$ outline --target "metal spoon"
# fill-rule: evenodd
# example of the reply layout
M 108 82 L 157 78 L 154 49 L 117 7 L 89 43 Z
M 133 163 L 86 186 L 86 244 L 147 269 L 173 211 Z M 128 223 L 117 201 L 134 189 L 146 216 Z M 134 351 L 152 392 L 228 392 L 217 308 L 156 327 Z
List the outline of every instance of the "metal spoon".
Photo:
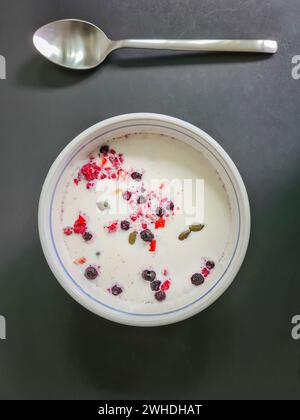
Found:
M 84 70 L 93 68 L 102 63 L 108 54 L 114 50 L 120 48 L 142 48 L 199 51 L 232 52 L 244 52 L 275 53 L 277 50 L 277 42 L 272 40 L 148 40 L 136 39 L 120 40 L 114 41 L 107 38 L 103 31 L 96 26 L 88 22 L 76 19 L 67 19 L 53 22 L 46 25 L 37 30 L 33 37 L 33 42 L 36 48 L 42 55 L 55 64 L 65 67 L 77 70 Z

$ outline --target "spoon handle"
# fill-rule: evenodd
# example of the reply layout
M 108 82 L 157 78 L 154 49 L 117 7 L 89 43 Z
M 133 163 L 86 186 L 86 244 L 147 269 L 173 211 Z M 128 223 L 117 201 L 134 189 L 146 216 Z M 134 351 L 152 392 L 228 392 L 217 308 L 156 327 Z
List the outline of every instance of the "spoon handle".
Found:
M 117 41 L 117 48 L 139 48 L 162 49 L 177 50 L 200 51 L 229 52 L 240 52 L 275 53 L 278 47 L 276 41 L 272 40 L 154 40 L 132 39 Z

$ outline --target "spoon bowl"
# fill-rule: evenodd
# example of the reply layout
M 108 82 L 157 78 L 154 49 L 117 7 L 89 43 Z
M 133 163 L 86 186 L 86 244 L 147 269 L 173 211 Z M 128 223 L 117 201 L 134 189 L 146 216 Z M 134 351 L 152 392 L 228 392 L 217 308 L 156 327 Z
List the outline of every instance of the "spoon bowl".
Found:
M 36 48 L 45 58 L 58 65 L 68 68 L 80 70 L 84 70 L 93 68 L 97 66 L 106 58 L 107 54 L 111 51 L 112 43 L 103 32 L 97 26 L 85 21 L 74 19 L 69 19 L 52 22 L 43 26 L 34 33 L 33 42 Z

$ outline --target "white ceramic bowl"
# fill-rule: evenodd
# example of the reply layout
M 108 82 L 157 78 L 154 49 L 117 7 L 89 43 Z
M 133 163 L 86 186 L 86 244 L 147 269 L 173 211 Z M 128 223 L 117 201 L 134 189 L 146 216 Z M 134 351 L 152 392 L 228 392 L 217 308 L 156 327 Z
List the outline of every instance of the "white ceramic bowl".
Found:
M 248 244 L 250 231 L 250 214 L 248 198 L 244 184 L 238 171 L 231 159 L 219 144 L 203 131 L 187 122 L 168 116 L 148 113 L 139 113 L 117 116 L 98 123 L 86 130 L 69 143 L 56 159 L 49 171 L 42 189 L 39 206 L 39 231 L 42 247 L 48 263 L 54 275 L 67 292 L 79 303 L 96 314 L 113 321 L 124 324 L 138 326 L 154 326 L 174 323 L 189 317 L 203 310 L 215 301 L 230 285 L 237 273 L 243 261 Z M 55 206 L 56 192 L 63 176 L 64 171 L 79 151 L 86 147 L 88 148 L 95 147 L 111 138 L 136 132 L 155 132 L 168 135 L 185 142 L 204 153 L 218 172 L 224 184 L 228 194 L 233 217 L 233 230 L 234 240 L 227 259 L 227 264 L 225 268 L 212 283 L 209 289 L 190 301 L 183 299 L 181 305 L 171 310 L 149 313 L 134 313 L 122 308 L 112 306 L 109 296 L 100 301 L 82 289 L 70 271 L 56 243 L 52 219 L 57 211 Z

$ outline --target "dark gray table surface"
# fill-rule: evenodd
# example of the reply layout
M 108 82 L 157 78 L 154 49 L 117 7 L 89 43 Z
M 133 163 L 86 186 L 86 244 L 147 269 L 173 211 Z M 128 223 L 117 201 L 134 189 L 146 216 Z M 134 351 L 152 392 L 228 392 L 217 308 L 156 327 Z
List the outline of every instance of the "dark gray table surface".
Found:
M 1 223 L 0 312 L 7 319 L 7 340 L 0 340 L 0 398 L 141 399 L 163 399 L 300 398 L 300 342 L 291 338 L 291 317 L 300 313 L 299 248 L 300 217 L 299 174 L 300 152 L 300 80 L 293 80 L 291 58 L 300 52 L 300 0 L 247 1 L 237 0 L 50 0 L 0 0 L 0 53 L 7 59 L 7 79 L 0 82 L 1 194 Z M 82 130 L 105 118 L 127 112 L 157 112 L 182 118 L 202 128 L 219 141 L 238 166 L 247 188 L 252 212 L 252 232 L 246 259 L 234 283 L 218 301 L 202 313 L 178 324 L 159 328 L 141 329 L 118 325 L 97 317 L 76 303 L 58 284 L 47 265 L 40 246 L 37 229 L 37 206 L 42 183 L 53 160 L 67 143 Z M 113 38 L 137 37 L 186 38 L 273 38 L 279 41 L 279 53 L 273 56 L 237 54 L 199 54 L 127 50 L 115 52 L 99 69 L 84 73 L 70 72 L 48 63 L 33 50 L 31 39 L 34 30 L 53 19 L 75 17 L 93 21 Z

